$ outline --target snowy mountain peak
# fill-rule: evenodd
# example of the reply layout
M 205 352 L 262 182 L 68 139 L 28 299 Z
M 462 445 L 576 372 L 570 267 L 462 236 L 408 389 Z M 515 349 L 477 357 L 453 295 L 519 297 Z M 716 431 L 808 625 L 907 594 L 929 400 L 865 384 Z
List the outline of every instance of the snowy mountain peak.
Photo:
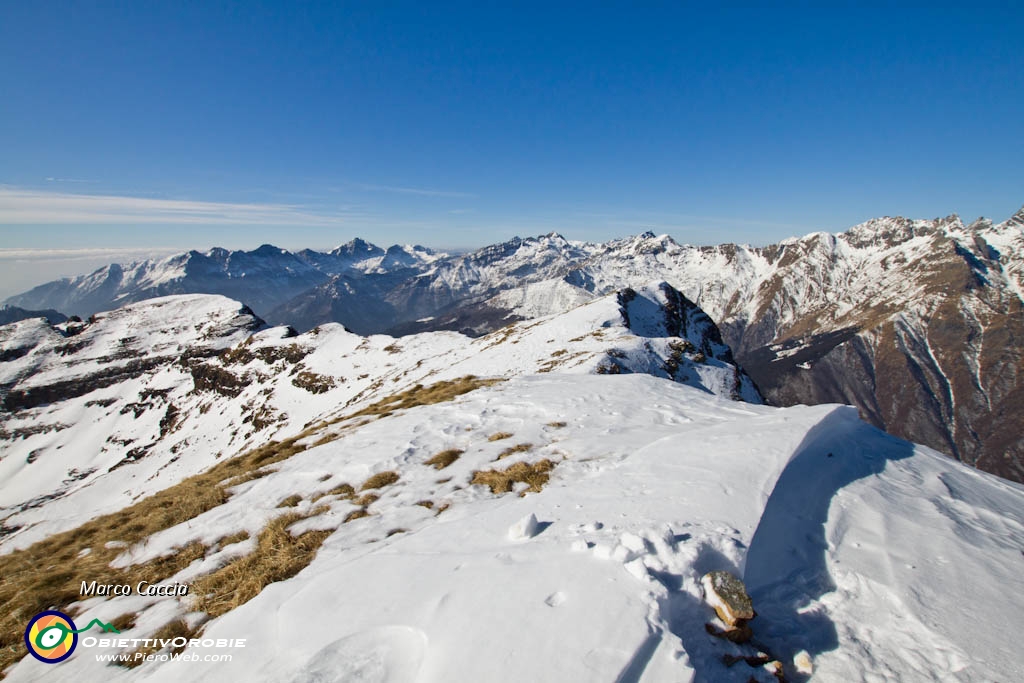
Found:
M 1014 215 L 1005 221 L 1002 225 L 1009 226 L 1024 230 L 1024 205 Z
M 360 238 L 354 238 L 354 239 L 331 250 L 327 253 L 337 256 L 356 256 L 365 258 L 379 256 L 383 255 L 384 251 L 379 247 Z

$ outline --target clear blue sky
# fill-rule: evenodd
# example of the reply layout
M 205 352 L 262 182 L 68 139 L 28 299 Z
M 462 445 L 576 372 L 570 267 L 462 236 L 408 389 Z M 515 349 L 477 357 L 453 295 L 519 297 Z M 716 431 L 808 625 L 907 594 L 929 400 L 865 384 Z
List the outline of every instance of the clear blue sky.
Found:
M 0 249 L 254 246 L 267 241 L 287 247 L 329 247 L 358 235 L 379 243 L 412 242 L 447 248 L 477 246 L 509 237 L 557 230 L 571 238 L 601 240 L 651 229 L 690 243 L 764 242 L 816 230 L 839 231 L 875 215 L 1008 217 L 1024 202 L 1024 12 L 1017 7 L 918 8 L 736 8 L 713 10 L 689 4 L 534 3 L 496 10 L 481 3 L 383 2 L 39 2 L 6 2 L 0 10 Z

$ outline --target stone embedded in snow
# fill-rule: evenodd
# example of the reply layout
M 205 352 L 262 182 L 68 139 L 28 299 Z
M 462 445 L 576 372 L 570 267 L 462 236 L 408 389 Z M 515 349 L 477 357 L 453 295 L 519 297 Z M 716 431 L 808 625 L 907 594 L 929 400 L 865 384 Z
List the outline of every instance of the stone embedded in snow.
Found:
M 765 664 L 763 668 L 780 681 L 785 681 L 784 670 L 782 663 L 778 660 L 774 660 Z
M 813 661 L 809 653 L 805 650 L 800 650 L 794 657 L 794 666 L 797 672 L 807 675 L 813 674 Z
M 525 540 L 533 537 L 539 532 L 540 527 L 535 515 L 531 513 L 511 526 L 508 533 L 510 539 L 517 540 Z
M 741 627 L 755 616 L 751 600 L 742 581 L 730 573 L 725 571 L 716 570 L 705 574 L 701 581 L 707 603 L 714 608 L 720 619 L 730 627 Z

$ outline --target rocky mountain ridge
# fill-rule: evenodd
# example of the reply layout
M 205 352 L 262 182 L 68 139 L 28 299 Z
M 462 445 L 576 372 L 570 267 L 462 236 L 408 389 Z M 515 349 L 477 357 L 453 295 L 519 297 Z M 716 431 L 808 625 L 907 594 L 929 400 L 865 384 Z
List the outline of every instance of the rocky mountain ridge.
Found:
M 563 312 L 611 292 L 655 280 L 666 280 L 718 322 L 724 339 L 770 401 L 779 404 L 841 402 L 856 405 L 867 420 L 889 432 L 931 446 L 965 462 L 1015 480 L 1024 480 L 1024 439 L 1016 425 L 1024 423 L 1021 387 L 1022 293 L 1024 289 L 1024 210 L 1000 224 L 983 218 L 966 225 L 957 215 L 927 221 L 885 217 L 871 220 L 840 234 L 816 233 L 763 247 L 728 244 L 707 247 L 683 246 L 666 235 L 645 234 L 601 244 L 568 241 L 555 233 L 493 245 L 467 254 L 417 256 L 414 265 L 391 268 L 384 251 L 359 239 L 337 254 L 332 273 L 318 269 L 315 284 L 289 297 L 298 287 L 274 287 L 280 301 L 270 310 L 255 308 L 266 320 L 303 330 L 336 320 L 355 332 L 405 334 L 434 330 L 455 330 L 479 336 L 514 321 Z M 52 300 L 26 294 L 16 300 L 39 307 Z M 296 260 L 310 267 L 327 268 L 309 254 Z M 249 303 L 244 287 L 236 297 Z

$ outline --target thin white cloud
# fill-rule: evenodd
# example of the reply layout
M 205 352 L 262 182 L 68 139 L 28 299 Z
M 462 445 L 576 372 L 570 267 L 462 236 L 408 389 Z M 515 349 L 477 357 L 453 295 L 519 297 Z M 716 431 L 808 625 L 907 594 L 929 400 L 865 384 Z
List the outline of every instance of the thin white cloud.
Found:
M 83 183 L 88 184 L 98 182 L 84 179 L 68 178 L 48 177 L 44 179 L 48 182 L 73 183 Z
M 113 263 L 120 259 L 150 258 L 179 253 L 186 250 L 171 247 L 111 248 L 89 248 L 64 248 L 60 249 L 40 248 L 0 248 L 0 262 L 7 261 L 62 261 L 91 260 L 97 258 L 109 258 Z
M 461 198 L 471 198 L 476 196 L 470 193 L 419 188 L 414 188 L 357 183 L 353 185 L 359 189 L 366 191 L 376 191 L 423 196 L 438 197 Z
M 338 214 L 314 213 L 299 205 L 267 203 L 236 203 L 150 198 L 108 195 L 92 195 L 30 190 L 0 185 L 0 225 L 38 224 L 202 224 L 295 225 L 338 225 L 344 222 L 344 217 Z

